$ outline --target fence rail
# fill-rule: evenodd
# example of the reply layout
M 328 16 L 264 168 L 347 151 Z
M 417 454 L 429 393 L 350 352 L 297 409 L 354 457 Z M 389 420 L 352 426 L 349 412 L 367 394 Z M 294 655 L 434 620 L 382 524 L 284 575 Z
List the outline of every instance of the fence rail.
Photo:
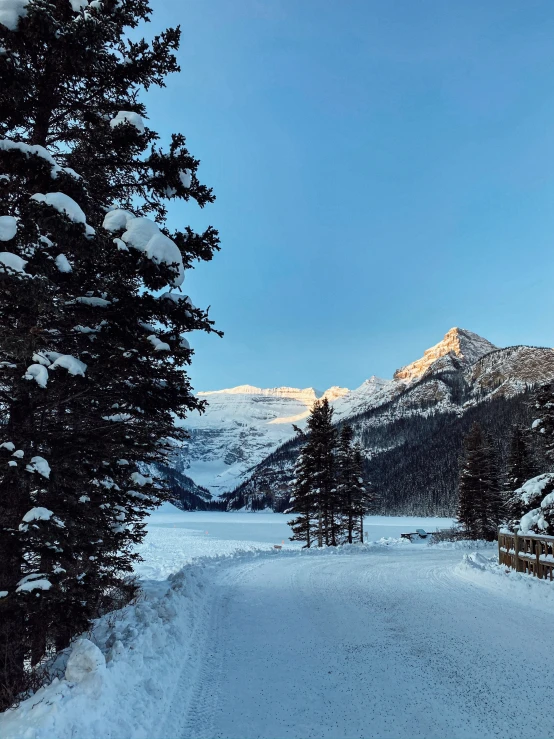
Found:
M 521 535 L 499 532 L 498 539 L 499 562 L 519 572 L 530 574 L 540 579 L 554 579 L 554 537 L 542 535 Z

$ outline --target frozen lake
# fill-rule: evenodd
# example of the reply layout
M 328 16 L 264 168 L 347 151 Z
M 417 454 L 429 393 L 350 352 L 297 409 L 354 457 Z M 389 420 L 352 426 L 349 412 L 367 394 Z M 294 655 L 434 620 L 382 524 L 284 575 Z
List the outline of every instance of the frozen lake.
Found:
M 187 512 L 180 511 L 172 506 L 164 506 L 151 516 L 149 527 L 182 528 L 197 531 L 206 536 L 218 539 L 260 542 L 275 544 L 292 544 L 289 540 L 291 530 L 287 523 L 294 516 L 290 514 L 255 512 L 207 512 L 203 511 Z M 452 519 L 438 518 L 369 516 L 364 519 L 364 529 L 369 540 L 377 540 L 384 537 L 398 538 L 403 533 L 421 528 L 427 531 L 432 531 L 452 525 Z
M 300 544 L 288 541 L 292 531 L 286 522 L 293 517 L 289 514 L 254 512 L 224 512 L 216 511 L 183 512 L 169 504 L 165 504 L 152 514 L 148 522 L 148 535 L 139 550 L 145 561 L 136 566 L 137 575 L 147 579 L 161 579 L 178 570 L 184 565 L 201 557 L 232 553 L 238 551 L 251 551 L 255 549 L 271 549 L 275 544 L 288 548 L 298 548 Z M 430 532 L 452 525 L 452 519 L 441 518 L 369 516 L 364 520 L 365 542 L 377 541 L 383 538 L 399 538 L 402 533 L 420 528 Z

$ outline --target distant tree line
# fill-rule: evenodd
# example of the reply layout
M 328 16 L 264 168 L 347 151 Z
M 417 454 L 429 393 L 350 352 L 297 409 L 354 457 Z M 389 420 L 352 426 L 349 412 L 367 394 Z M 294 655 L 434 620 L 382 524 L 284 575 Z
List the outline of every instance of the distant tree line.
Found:
M 502 525 L 517 529 L 523 515 L 539 501 L 532 501 L 530 494 L 522 494 L 522 488 L 526 482 L 551 469 L 554 456 L 554 384 L 548 383 L 538 390 L 531 405 L 535 414 L 540 413 L 540 418 L 534 420 L 531 426 L 512 425 L 509 451 L 505 466 L 501 468 L 498 446 L 490 433 L 485 432 L 479 422 L 474 422 L 464 439 L 463 450 L 463 462 L 460 471 L 457 519 L 465 538 L 492 540 L 496 539 L 498 528 Z M 543 494 L 549 491 L 539 485 Z
M 533 389 L 511 397 L 497 396 L 468 408 L 461 415 L 453 410 L 429 410 L 423 415 L 414 412 L 403 416 L 393 415 L 393 403 L 366 411 L 348 420 L 363 451 L 363 477 L 370 480 L 379 494 L 375 512 L 387 515 L 433 515 L 456 516 L 460 470 L 464 461 L 462 452 L 464 439 L 474 422 L 478 422 L 484 431 L 493 437 L 500 470 L 506 469 L 511 443 L 512 426 L 528 427 L 533 419 Z M 248 506 L 254 509 L 270 507 L 281 513 L 290 507 L 291 481 L 303 441 L 302 437 L 295 437 L 279 447 L 254 469 L 252 477 L 224 497 L 228 509 Z M 542 449 L 536 446 L 531 450 L 535 469 L 544 469 L 544 457 Z M 453 394 L 457 386 L 455 379 L 446 377 L 444 383 L 451 382 Z M 336 431 L 340 434 L 343 425 L 339 422 Z

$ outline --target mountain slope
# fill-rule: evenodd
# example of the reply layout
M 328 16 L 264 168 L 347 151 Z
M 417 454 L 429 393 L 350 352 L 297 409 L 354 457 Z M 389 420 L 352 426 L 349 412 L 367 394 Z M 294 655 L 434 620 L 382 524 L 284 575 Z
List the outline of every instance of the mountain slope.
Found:
M 424 369 L 420 379 L 412 379 L 386 402 L 339 421 L 339 425 L 346 420 L 353 426 L 356 438 L 362 443 L 366 459 L 366 473 L 381 497 L 382 512 L 391 514 L 450 515 L 454 512 L 457 495 L 458 468 L 463 436 L 476 419 L 496 438 L 501 459 L 506 457 L 513 423 L 529 425 L 532 413 L 530 394 L 534 386 L 554 378 L 554 350 L 529 347 L 511 347 L 491 352 L 467 367 L 456 356 L 445 366 L 444 355 Z M 293 439 L 282 446 L 253 470 L 249 479 L 226 497 L 229 507 L 264 507 L 269 505 L 280 511 L 287 507 L 294 462 L 300 443 Z
M 198 395 L 208 401 L 206 412 L 187 419 L 186 423 L 190 436 L 176 456 L 174 464 L 176 468 L 215 495 L 232 489 L 247 476 L 248 470 L 261 461 L 275 448 L 294 435 L 293 424 L 300 424 L 308 417 L 310 409 L 318 395 L 313 388 L 300 389 L 285 387 L 265 389 L 245 385 L 219 391 L 202 392 Z M 333 402 L 347 393 L 347 389 L 332 387 L 320 397 L 327 397 Z
M 499 349 L 485 339 L 465 329 L 453 328 L 434 346 L 424 352 L 421 358 L 396 371 L 392 380 L 371 377 L 355 390 L 333 387 L 322 394 L 311 388 L 300 389 L 285 387 L 266 389 L 245 385 L 223 390 L 198 393 L 209 402 L 205 415 L 187 419 L 186 424 L 191 436 L 175 456 L 174 469 L 217 498 L 222 496 L 230 506 L 270 504 L 279 508 L 286 504 L 290 474 L 296 447 L 294 425 L 302 428 L 317 397 L 327 397 L 333 406 L 335 421 L 340 424 L 347 420 L 354 425 L 357 436 L 363 444 L 368 463 L 387 454 L 391 467 L 401 469 L 400 484 L 413 491 L 414 486 L 404 479 L 410 468 L 416 469 L 420 462 L 411 458 L 413 454 L 425 455 L 425 444 L 405 447 L 406 466 L 389 456 L 404 445 L 404 437 L 398 431 L 398 423 L 412 425 L 418 438 L 428 438 L 431 449 L 432 422 L 420 424 L 420 420 L 443 414 L 453 417 L 448 432 L 458 445 L 457 419 L 485 400 L 510 399 L 525 393 L 529 387 L 554 377 L 554 354 L 553 350 L 522 346 Z M 391 477 L 382 471 L 377 475 L 388 480 L 384 498 L 390 500 L 392 505 L 404 505 L 402 496 L 394 492 Z M 440 484 L 429 483 L 443 501 L 450 513 L 453 492 Z M 446 484 L 452 487 L 454 477 L 446 475 Z

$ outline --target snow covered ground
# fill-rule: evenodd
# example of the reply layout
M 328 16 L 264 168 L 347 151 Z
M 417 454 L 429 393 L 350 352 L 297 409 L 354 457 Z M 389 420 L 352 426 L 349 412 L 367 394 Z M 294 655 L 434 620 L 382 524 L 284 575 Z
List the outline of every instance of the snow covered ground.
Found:
M 210 557 L 257 550 L 271 550 L 276 544 L 286 548 L 300 549 L 300 544 L 288 541 L 292 531 L 286 522 L 291 519 L 291 515 L 259 512 L 183 512 L 169 504 L 165 504 L 151 516 L 146 539 L 139 550 L 145 561 L 137 566 L 137 572 L 143 579 L 163 579 L 199 557 Z M 451 519 L 412 517 L 397 517 L 372 516 L 365 518 L 366 541 L 376 541 L 382 538 L 399 538 L 401 533 L 419 528 L 431 531 L 451 525 Z
M 553 585 L 505 570 L 494 563 L 495 548 L 472 553 L 463 549 L 412 544 L 389 538 L 366 546 L 307 552 L 291 546 L 280 552 L 271 547 L 284 539 L 283 518 L 270 514 L 173 514 L 166 509 L 151 519 L 141 574 L 157 577 L 179 568 L 168 580 L 145 580 L 144 594 L 139 603 L 100 621 L 89 637 L 74 647 L 64 679 L 66 657 L 60 661 L 60 679 L 0 718 L 1 739 L 152 739 L 318 737 L 554 737 L 553 701 L 554 687 L 547 677 L 554 651 L 550 635 L 554 601 Z M 376 536 L 412 526 L 391 519 L 374 523 Z

